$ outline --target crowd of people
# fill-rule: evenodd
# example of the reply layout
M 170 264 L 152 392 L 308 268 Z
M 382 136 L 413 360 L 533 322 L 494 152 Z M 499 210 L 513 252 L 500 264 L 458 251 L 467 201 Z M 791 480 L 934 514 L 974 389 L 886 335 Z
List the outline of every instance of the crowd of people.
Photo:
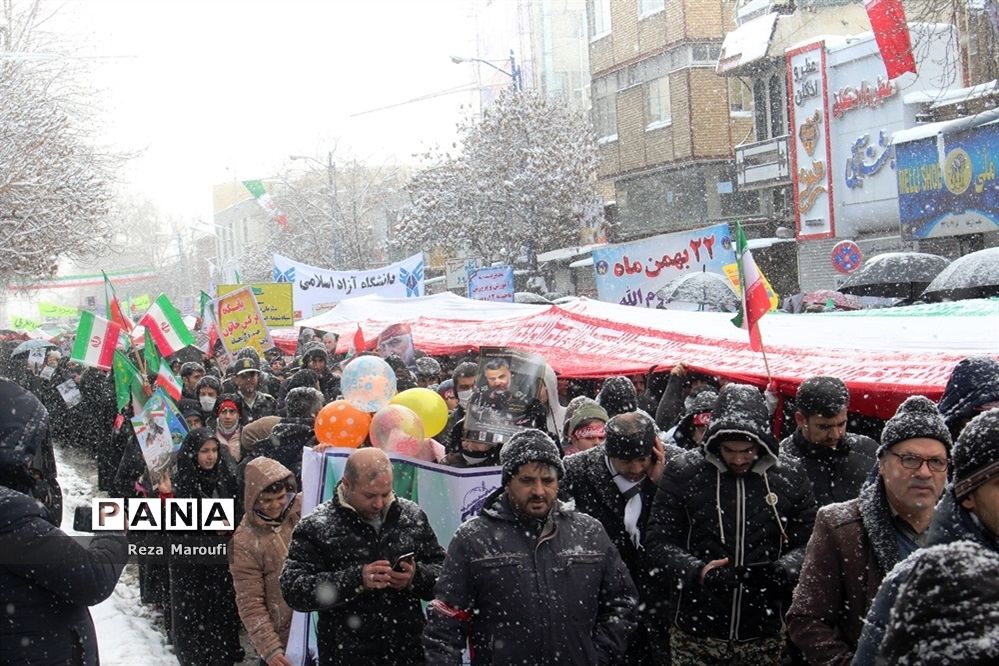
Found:
M 323 406 L 340 397 L 341 359 L 317 340 L 294 356 L 244 349 L 224 371 L 210 358 L 175 363 L 184 388 L 177 406 L 189 429 L 167 474 L 150 475 L 131 425 L 131 405 L 117 411 L 112 375 L 54 359 L 57 374 L 47 380 L 11 362 L 0 380 L 0 585 L 0 664 L 97 663 L 96 640 L 86 607 L 109 595 L 125 563 L 126 536 L 102 533 L 85 546 L 60 532 L 61 503 L 51 446 L 77 446 L 93 458 L 100 490 L 116 497 L 234 499 L 238 522 L 226 562 L 140 562 L 141 601 L 158 607 L 181 665 L 232 665 L 250 657 L 270 666 L 287 666 L 292 611 L 316 611 L 319 664 L 460 664 L 466 654 L 473 664 L 799 664 L 997 663 L 999 641 L 987 639 L 999 613 L 992 575 L 999 567 L 999 362 L 984 356 L 959 362 L 939 403 L 911 395 L 885 424 L 860 419 L 843 380 L 812 376 L 780 405 L 768 391 L 676 365 L 667 371 L 600 381 L 559 378 L 548 368 L 518 433 L 502 442 L 483 441 L 463 426 L 483 368 L 474 358 L 386 355 L 400 389 L 421 386 L 437 391 L 449 407 L 439 464 L 459 468 L 501 468 L 501 485 L 453 535 L 436 534 L 421 506 L 393 494 L 393 466 L 383 450 L 365 445 L 350 455 L 332 498 L 302 515 L 302 448 L 318 446 L 313 423 Z M 72 408 L 46 384 L 74 374 L 83 398 Z M 483 384 L 492 394 L 511 391 L 510 378 L 489 367 Z M 239 633 L 245 632 L 256 655 L 244 655 Z

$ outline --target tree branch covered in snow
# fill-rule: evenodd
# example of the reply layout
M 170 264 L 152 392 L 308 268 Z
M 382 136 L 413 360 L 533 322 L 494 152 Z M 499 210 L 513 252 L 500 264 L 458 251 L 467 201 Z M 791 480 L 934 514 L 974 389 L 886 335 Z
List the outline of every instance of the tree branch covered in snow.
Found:
M 595 189 L 595 175 L 599 157 L 596 142 L 587 118 L 532 91 L 506 91 L 480 118 L 465 122 L 459 128 L 462 150 L 461 155 L 430 154 L 431 164 L 414 177 L 407 188 L 413 203 L 397 227 L 393 241 L 399 247 L 428 250 L 438 246 L 450 251 L 467 246 L 485 260 L 516 256 L 530 241 L 535 253 L 579 242 L 579 221 L 584 215 L 601 214 L 600 200 Z
M 14 280 L 37 280 L 53 275 L 59 257 L 84 258 L 104 250 L 111 237 L 112 187 L 121 158 L 99 151 L 88 139 L 88 99 L 71 74 L 73 68 L 52 60 L 38 61 L 33 58 L 41 46 L 32 40 L 32 28 L 47 17 L 39 16 L 39 3 L 32 3 L 22 11 L 6 0 L 0 18 L 0 51 L 14 54 L 0 58 L 0 256 L 0 287 Z
M 371 167 L 352 159 L 337 163 L 333 191 L 329 185 L 328 174 L 317 170 L 304 174 L 285 173 L 273 181 L 272 198 L 288 219 L 288 226 L 282 229 L 277 224 L 269 225 L 269 237 L 264 241 L 246 245 L 239 262 L 245 280 L 271 279 L 272 254 L 276 252 L 297 261 L 319 267 L 337 270 L 370 268 L 390 262 L 384 240 L 386 230 L 405 201 L 402 191 L 405 177 L 404 171 L 393 165 Z M 339 265 L 334 260 L 334 241 L 340 258 Z

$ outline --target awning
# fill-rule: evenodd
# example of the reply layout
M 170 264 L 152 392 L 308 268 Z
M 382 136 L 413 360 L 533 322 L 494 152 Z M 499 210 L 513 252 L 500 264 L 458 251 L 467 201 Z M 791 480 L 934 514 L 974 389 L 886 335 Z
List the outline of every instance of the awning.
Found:
M 727 34 L 724 39 L 721 52 L 716 68 L 716 74 L 723 75 L 762 59 L 766 56 L 778 17 L 778 13 L 772 12 L 748 21 Z
M 606 243 L 593 244 L 556 249 L 536 255 L 539 263 L 564 261 L 580 255 L 589 253 L 595 248 L 606 245 Z

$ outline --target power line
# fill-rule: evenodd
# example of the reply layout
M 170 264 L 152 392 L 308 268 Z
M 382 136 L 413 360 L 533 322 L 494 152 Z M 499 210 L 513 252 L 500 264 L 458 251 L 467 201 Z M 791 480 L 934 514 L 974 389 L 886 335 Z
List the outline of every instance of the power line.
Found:
M 355 117 L 398 107 L 443 96 L 457 93 L 474 91 L 479 89 L 478 84 L 464 84 L 461 86 L 431 93 L 404 101 L 384 106 L 353 113 L 348 117 Z

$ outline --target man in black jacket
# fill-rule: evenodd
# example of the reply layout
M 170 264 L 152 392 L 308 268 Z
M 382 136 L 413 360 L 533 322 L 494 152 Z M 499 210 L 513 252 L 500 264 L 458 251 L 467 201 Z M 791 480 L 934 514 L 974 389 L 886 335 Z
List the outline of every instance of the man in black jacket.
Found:
M 777 459 L 778 446 L 769 429 L 769 415 L 762 394 L 752 386 L 733 384 L 722 389 L 706 433 L 703 450 L 691 450 L 669 463 L 661 479 L 647 528 L 646 549 L 650 564 L 662 567 L 664 576 L 677 582 L 674 599 L 675 619 L 669 636 L 673 665 L 746 663 L 779 665 L 783 644 L 781 633 L 784 601 L 794 586 L 816 513 L 815 501 L 803 471 L 792 461 Z
M 596 520 L 557 500 L 559 480 L 564 472 L 557 446 L 546 434 L 534 429 L 515 434 L 501 449 L 503 487 L 488 498 L 479 516 L 463 524 L 454 535 L 428 614 L 424 643 L 428 663 L 460 665 L 467 638 L 471 642 L 472 664 L 601 665 L 619 664 L 634 626 L 636 590 L 616 548 Z
M 5 665 L 52 664 L 79 664 L 89 666 L 98 664 L 97 639 L 88 607 L 104 600 L 112 593 L 126 562 L 127 542 L 123 535 L 104 534 L 94 537 L 86 548 L 58 528 L 51 512 L 32 496 L 40 469 L 32 463 L 37 453 L 47 447 L 48 419 L 46 411 L 36 398 L 12 382 L 0 378 L 0 599 L 0 663 Z
M 300 611 L 318 611 L 318 652 L 321 666 L 366 664 L 388 666 L 407 666 L 424 663 L 420 639 L 425 620 L 419 600 L 430 600 L 445 555 L 423 511 L 414 503 L 392 495 L 392 465 L 381 449 L 364 448 L 350 454 L 335 496 L 302 519 L 295 529 L 280 580 L 282 593 L 290 608 Z
M 303 447 L 314 447 L 317 442 L 314 430 L 315 420 L 324 403 L 323 394 L 315 388 L 307 387 L 296 387 L 287 394 L 287 415 L 274 425 L 269 438 L 257 442 L 252 454 L 239 463 L 244 470 L 249 458 L 266 457 L 276 460 L 293 473 L 298 487 L 302 488 L 302 469 Z
M 796 459 L 803 466 L 812 485 L 817 504 L 821 507 L 832 503 L 852 500 L 858 496 L 861 488 L 876 463 L 877 442 L 866 436 L 847 433 L 849 393 L 843 381 L 834 377 L 817 376 L 807 379 L 800 385 L 796 394 L 795 420 L 798 427 L 793 434 L 780 443 L 781 456 Z
M 646 631 L 663 623 L 653 620 L 658 611 L 666 611 L 666 606 L 655 603 L 663 597 L 662 590 L 650 590 L 650 575 L 641 558 L 647 522 L 666 459 L 681 455 L 683 450 L 670 446 L 668 451 L 657 437 L 654 421 L 647 415 L 637 411 L 616 416 L 607 422 L 605 443 L 564 459 L 566 474 L 559 492 L 561 497 L 574 500 L 577 509 L 599 520 L 617 549 L 639 591 L 644 610 L 638 628 L 632 637 L 623 663 L 638 664 L 667 663 L 656 659 L 668 656 L 668 639 L 665 634 L 658 636 L 654 650 Z

